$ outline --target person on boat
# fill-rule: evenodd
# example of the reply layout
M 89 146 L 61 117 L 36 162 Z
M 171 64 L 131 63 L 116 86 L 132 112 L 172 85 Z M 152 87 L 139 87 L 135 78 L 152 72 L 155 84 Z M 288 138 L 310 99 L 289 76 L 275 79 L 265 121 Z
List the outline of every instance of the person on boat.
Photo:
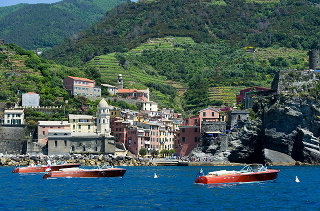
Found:
M 45 169 L 46 172 L 51 170 L 51 161 L 49 159 L 47 162 L 47 165 Z

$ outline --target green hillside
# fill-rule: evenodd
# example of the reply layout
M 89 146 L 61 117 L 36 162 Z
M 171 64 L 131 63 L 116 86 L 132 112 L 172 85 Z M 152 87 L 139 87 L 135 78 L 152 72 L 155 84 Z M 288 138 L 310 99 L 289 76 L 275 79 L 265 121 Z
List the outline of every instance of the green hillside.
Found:
M 105 12 L 126 1 L 124 0 L 110 0 L 106 1 L 102 0 L 66 0 L 51 4 L 19 4 L 14 6 L 4 7 L 0 7 L 0 38 L 5 40 L 6 43 L 13 43 L 22 47 L 25 49 L 40 50 L 48 49 L 62 42 L 66 37 L 73 36 L 78 36 L 77 33 L 89 27 L 94 23 L 100 20 L 104 16 Z

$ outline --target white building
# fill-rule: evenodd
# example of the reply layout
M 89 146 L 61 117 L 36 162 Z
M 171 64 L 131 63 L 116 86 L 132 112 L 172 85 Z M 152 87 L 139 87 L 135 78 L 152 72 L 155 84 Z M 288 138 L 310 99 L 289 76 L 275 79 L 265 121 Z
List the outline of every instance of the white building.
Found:
M 143 111 L 144 110 L 150 111 L 154 111 L 157 112 L 158 110 L 158 103 L 151 101 L 141 101 L 143 102 L 138 102 L 136 103 L 139 109 Z
M 40 98 L 39 94 L 37 94 L 33 92 L 27 92 L 29 93 L 22 94 L 22 106 L 25 107 L 37 107 L 39 106 Z
M 24 110 L 5 110 L 4 113 L 4 119 L 3 124 L 9 124 L 13 125 L 18 124 L 22 124 L 26 123 L 24 121 Z

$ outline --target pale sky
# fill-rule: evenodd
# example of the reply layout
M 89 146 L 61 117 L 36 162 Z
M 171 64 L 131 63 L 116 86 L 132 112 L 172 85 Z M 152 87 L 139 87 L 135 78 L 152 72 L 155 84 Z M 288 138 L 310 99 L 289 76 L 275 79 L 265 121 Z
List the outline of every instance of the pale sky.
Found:
M 35 4 L 40 3 L 54 3 L 59 1 L 63 1 L 61 0 L 0 0 L 0 7 L 2 7 L 14 5 L 21 3 Z

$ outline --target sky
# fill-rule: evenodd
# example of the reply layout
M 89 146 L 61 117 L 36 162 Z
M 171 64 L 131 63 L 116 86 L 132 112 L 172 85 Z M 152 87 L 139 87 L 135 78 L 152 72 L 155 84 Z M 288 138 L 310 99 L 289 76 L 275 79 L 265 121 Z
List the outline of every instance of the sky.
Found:
M 59 1 L 63 1 L 61 0 L 0 0 L 0 7 L 2 7 L 14 5 L 21 3 L 35 4 L 40 3 L 54 3 Z

